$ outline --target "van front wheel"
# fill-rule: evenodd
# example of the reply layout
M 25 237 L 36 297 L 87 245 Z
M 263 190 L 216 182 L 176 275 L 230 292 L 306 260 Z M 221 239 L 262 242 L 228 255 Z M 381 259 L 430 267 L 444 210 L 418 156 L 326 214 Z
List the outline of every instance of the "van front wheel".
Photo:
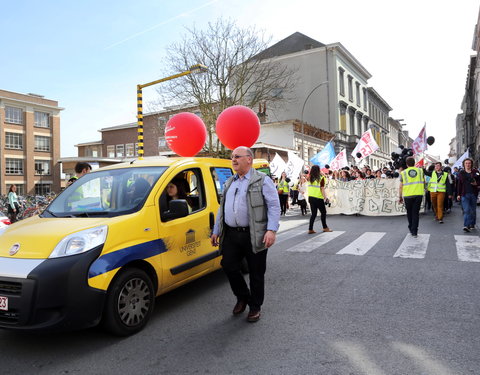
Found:
M 109 332 L 121 336 L 127 336 L 135 333 L 141 330 L 147 323 L 154 308 L 155 296 L 153 284 L 150 278 L 143 270 L 136 268 L 132 268 L 122 271 L 117 275 L 109 288 L 106 303 L 103 320 L 104 326 Z

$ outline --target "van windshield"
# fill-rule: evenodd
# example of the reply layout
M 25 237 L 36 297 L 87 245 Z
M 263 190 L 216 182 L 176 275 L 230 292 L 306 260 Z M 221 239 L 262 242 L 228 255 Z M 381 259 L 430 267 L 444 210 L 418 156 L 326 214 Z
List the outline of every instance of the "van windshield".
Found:
M 68 187 L 49 205 L 41 217 L 86 217 L 101 216 L 112 217 L 131 213 L 140 210 L 158 179 L 168 167 L 139 167 L 137 168 L 128 168 L 99 171 L 88 173 Z

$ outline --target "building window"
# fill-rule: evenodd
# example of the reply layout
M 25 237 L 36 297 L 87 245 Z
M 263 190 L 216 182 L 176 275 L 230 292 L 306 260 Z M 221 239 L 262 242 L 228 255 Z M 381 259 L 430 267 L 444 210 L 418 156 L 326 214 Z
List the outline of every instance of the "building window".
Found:
M 123 144 L 118 144 L 120 145 L 116 145 L 116 156 L 119 157 L 124 157 L 125 147 Z
M 35 143 L 34 150 L 37 151 L 50 151 L 50 137 L 42 136 L 35 136 Z
M 353 102 L 353 77 L 349 75 L 348 78 L 348 96 L 349 100 Z
M 135 156 L 134 151 L 134 144 L 132 143 L 128 144 L 126 144 L 126 155 L 127 157 L 131 157 Z
M 50 193 L 51 191 L 51 184 L 50 184 L 38 183 L 40 184 L 35 184 L 35 195 L 45 195 Z
M 16 188 L 16 193 L 18 196 L 22 196 L 25 195 L 25 188 L 24 184 L 19 184 L 15 183 Z M 7 191 L 10 187 L 10 185 L 7 185 Z
M 107 157 L 112 158 L 116 157 L 115 156 L 115 146 L 113 145 L 107 145 Z
M 34 111 L 34 126 L 38 127 L 49 128 L 50 126 L 50 121 L 49 119 L 50 117 L 48 113 Z
M 361 103 L 360 88 L 360 83 L 358 82 L 356 82 L 356 102 L 357 106 L 361 107 Z
M 363 89 L 363 107 L 366 112 L 367 109 L 367 91 L 364 87 Z
M 20 108 L 5 106 L 5 122 L 17 124 L 23 124 L 23 110 Z
M 35 175 L 49 175 L 51 174 L 50 167 L 50 161 L 45 161 L 35 160 Z
M 351 110 L 348 111 L 349 123 L 349 128 L 351 136 L 356 134 L 355 123 L 355 112 Z
M 344 75 L 344 69 L 340 68 L 339 69 L 339 83 L 340 95 L 345 96 L 345 92 Z
M 23 149 L 23 134 L 17 133 L 11 133 L 7 132 L 5 138 L 5 148 L 12 149 L 16 149 L 20 150 Z
M 23 175 L 24 171 L 23 164 L 23 159 L 17 159 L 7 158 L 6 161 L 6 174 L 13 175 Z

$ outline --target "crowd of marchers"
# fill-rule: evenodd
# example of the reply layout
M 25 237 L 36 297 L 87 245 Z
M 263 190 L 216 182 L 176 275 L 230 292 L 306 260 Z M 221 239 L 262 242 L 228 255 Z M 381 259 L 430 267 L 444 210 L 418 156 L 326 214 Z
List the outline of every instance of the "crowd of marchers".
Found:
M 424 178 L 423 196 L 425 200 L 425 208 L 427 212 L 432 211 L 438 223 L 443 224 L 444 214 L 450 213 L 454 202 L 459 201 L 464 215 L 464 222 L 463 231 L 469 232 L 476 227 L 476 207 L 479 193 L 480 181 L 480 175 L 477 169 L 473 168 L 473 161 L 467 157 L 460 167 L 451 167 L 438 162 L 432 164 L 422 169 Z M 318 196 L 322 201 L 313 208 L 309 196 L 309 189 L 315 195 L 315 186 L 321 188 L 325 186 L 325 181 L 329 179 L 346 182 L 373 179 L 398 179 L 407 166 L 401 166 L 397 169 L 385 167 L 375 170 L 366 165 L 362 167 L 355 166 L 347 167 L 340 170 L 331 170 L 328 166 L 320 169 L 320 176 L 317 182 L 311 181 L 310 171 L 306 170 L 301 173 L 298 179 L 292 180 L 283 172 L 280 178 L 273 178 L 279 194 L 281 212 L 284 216 L 289 208 L 298 204 L 301 209 L 301 215 L 307 215 L 308 202 L 312 212 L 320 210 L 322 217 L 326 217 L 326 208 L 330 204 L 320 189 Z M 327 228 L 326 223 L 322 223 Z

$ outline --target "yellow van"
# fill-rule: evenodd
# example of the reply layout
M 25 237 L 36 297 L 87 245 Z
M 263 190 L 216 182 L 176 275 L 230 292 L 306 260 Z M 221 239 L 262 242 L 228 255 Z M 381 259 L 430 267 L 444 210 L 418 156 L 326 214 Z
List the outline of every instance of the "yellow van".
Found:
M 142 329 L 148 321 L 154 307 L 155 297 L 220 268 L 220 250 L 211 246 L 209 238 L 218 208 L 225 180 L 232 175 L 231 161 L 209 158 L 156 158 L 114 165 L 97 170 L 84 176 L 68 187 L 40 215 L 16 223 L 0 231 L 0 327 L 21 330 L 68 330 L 94 326 L 101 322 L 111 332 L 120 335 L 129 335 Z M 187 196 L 182 199 L 171 199 L 166 191 L 167 185 L 173 180 L 182 181 Z
M 271 176 L 271 170 L 270 172 L 269 162 L 265 159 L 254 159 L 253 162 L 253 168 L 254 168 L 259 171 L 264 173 L 268 176 Z

